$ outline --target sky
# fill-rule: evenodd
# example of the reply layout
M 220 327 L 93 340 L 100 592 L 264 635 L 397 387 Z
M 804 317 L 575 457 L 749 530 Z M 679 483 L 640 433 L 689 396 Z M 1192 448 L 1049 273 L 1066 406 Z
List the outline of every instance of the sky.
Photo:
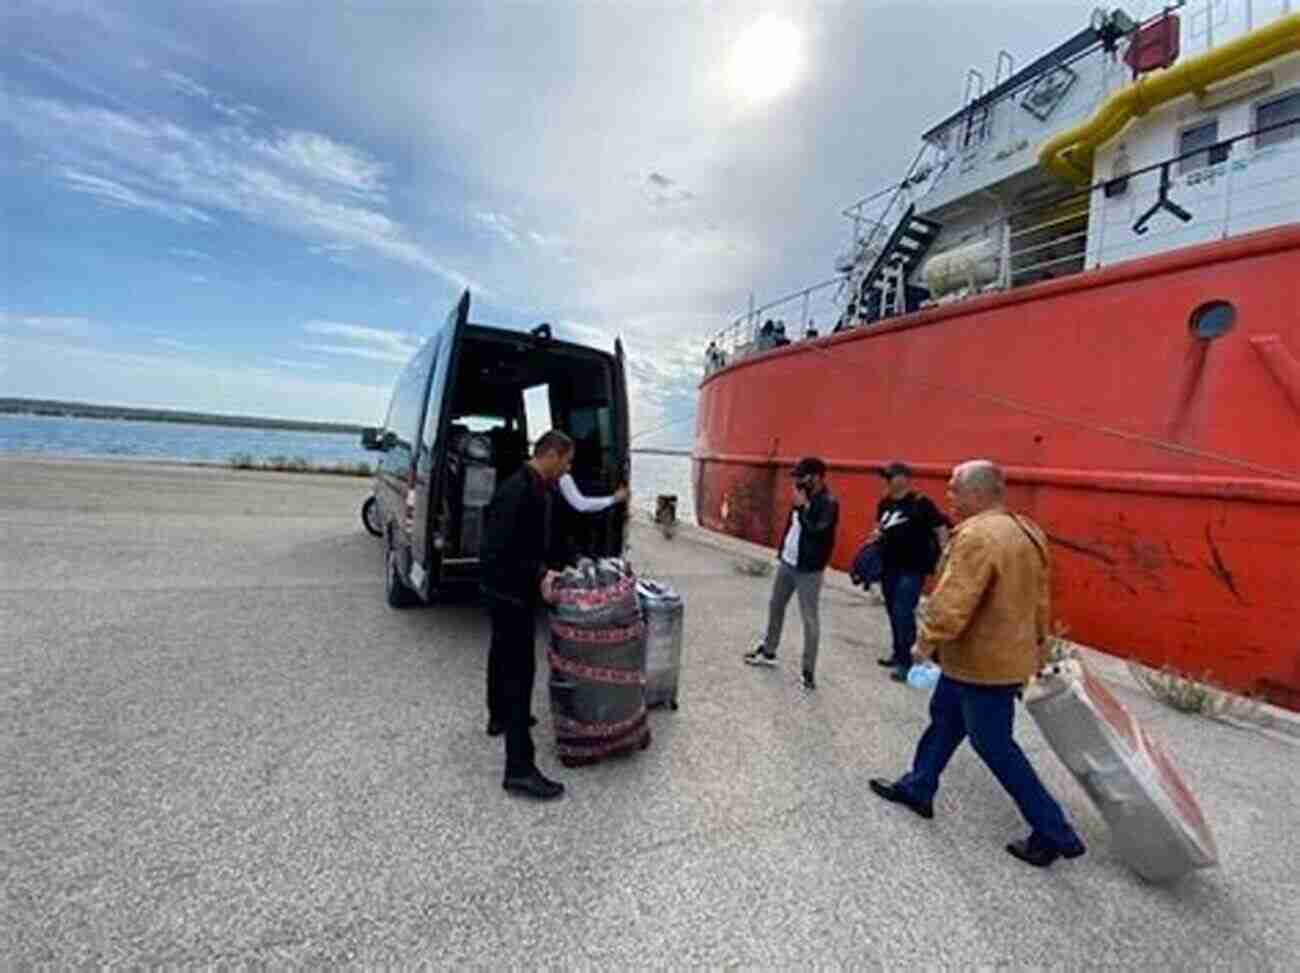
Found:
M 546 3 L 329 0 L 184 1 L 4 0 L 0 19 L 0 395 L 370 424 L 381 423 L 397 371 L 468 287 L 475 322 L 521 330 L 549 320 L 559 336 L 609 349 L 618 335 L 627 349 L 633 432 L 640 445 L 689 446 L 704 345 L 754 298 L 760 302 L 828 278 L 852 234 L 841 209 L 903 175 L 925 129 L 958 108 L 969 67 L 991 76 L 1000 48 L 1023 64 L 1087 25 L 1092 3 L 1054 0 L 989 2 L 635 2 Z

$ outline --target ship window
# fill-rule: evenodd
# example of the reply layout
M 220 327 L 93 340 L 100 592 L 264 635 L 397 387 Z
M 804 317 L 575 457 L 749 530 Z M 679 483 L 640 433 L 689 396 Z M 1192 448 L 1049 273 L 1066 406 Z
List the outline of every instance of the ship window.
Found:
M 1197 307 L 1193 312 L 1190 319 L 1191 330 L 1194 336 L 1203 340 L 1211 340 L 1222 336 L 1231 328 L 1235 320 L 1235 308 L 1231 303 L 1224 301 L 1211 301 Z
M 1262 103 L 1256 107 L 1256 129 L 1265 129 L 1277 125 L 1282 126 L 1256 135 L 1256 148 L 1263 148 L 1293 139 L 1300 135 L 1300 91 L 1295 91 Z
M 1178 155 L 1183 156 L 1178 163 L 1178 172 L 1185 173 L 1199 169 L 1222 159 L 1211 159 L 1211 150 L 1218 140 L 1218 119 L 1212 119 L 1183 130 L 1179 137 Z M 1194 155 L 1186 155 L 1194 152 Z

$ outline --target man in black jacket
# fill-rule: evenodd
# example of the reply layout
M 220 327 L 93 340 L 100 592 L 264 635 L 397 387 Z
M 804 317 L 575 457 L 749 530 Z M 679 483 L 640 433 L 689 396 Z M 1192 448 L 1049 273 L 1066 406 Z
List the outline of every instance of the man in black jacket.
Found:
M 794 502 L 789 524 L 778 557 L 778 568 L 770 598 L 766 638 L 743 658 L 750 665 L 775 667 L 786 607 L 793 593 L 798 593 L 804 632 L 804 647 L 802 663 L 802 685 L 805 690 L 814 690 L 819 636 L 819 597 L 825 570 L 831 557 L 838 520 L 838 502 L 825 486 L 826 463 L 816 457 L 804 457 L 794 467 Z
M 531 703 L 535 674 L 534 643 L 537 611 L 541 601 L 542 584 L 555 562 L 551 540 L 552 487 L 570 469 L 574 448 L 573 440 L 559 431 L 548 431 L 536 442 L 533 457 L 498 487 L 486 512 L 486 526 L 481 551 L 482 586 L 492 620 L 487 679 L 490 736 L 505 731 L 506 764 L 503 788 L 541 799 L 559 798 L 564 786 L 540 774 L 534 762 L 535 751 L 531 735 Z

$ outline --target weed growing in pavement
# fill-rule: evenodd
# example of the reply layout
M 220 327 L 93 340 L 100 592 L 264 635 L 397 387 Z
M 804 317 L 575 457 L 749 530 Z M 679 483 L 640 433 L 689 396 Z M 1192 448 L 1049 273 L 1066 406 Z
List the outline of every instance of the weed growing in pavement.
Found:
M 1154 698 L 1181 712 L 1202 715 L 1215 719 L 1237 720 L 1262 725 L 1271 723 L 1260 700 L 1247 696 L 1239 696 L 1213 683 L 1208 671 L 1199 680 L 1166 667 L 1155 671 L 1130 660 L 1128 667 L 1135 680 Z
M 742 557 L 733 560 L 733 567 L 736 572 L 750 577 L 764 577 L 770 574 L 772 569 L 770 561 L 754 558 Z
M 299 457 L 290 458 L 282 455 L 273 456 L 260 461 L 248 453 L 237 453 L 230 457 L 229 464 L 233 469 L 301 473 L 315 473 L 364 477 L 373 475 L 373 467 L 366 462 L 327 464 L 311 464 L 305 458 Z

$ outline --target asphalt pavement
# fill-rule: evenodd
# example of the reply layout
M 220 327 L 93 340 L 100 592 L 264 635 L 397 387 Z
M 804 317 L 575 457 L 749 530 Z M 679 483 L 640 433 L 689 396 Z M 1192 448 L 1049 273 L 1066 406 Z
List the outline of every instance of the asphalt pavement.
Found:
M 1002 845 L 1026 831 L 1013 805 L 968 747 L 952 761 L 930 822 L 871 796 L 866 779 L 903 771 L 926 721 L 926 694 L 892 683 L 874 662 L 888 641 L 884 611 L 836 579 L 823 594 L 823 643 L 815 694 L 798 688 L 799 612 L 791 606 L 779 670 L 753 670 L 740 662 L 762 627 L 770 579 L 737 572 L 736 557 L 755 551 L 686 530 L 669 542 L 644 525 L 631 533 L 634 564 L 681 589 L 688 607 L 680 710 L 654 710 L 649 750 L 588 768 L 565 770 L 554 757 L 544 675 L 535 690 L 539 763 L 570 788 L 562 801 L 536 804 L 501 791 L 502 742 L 484 736 L 485 619 L 472 597 L 405 612 L 383 604 L 380 542 L 363 532 L 358 513 L 369 483 L 352 477 L 246 472 L 163 464 L 0 457 L 0 872 L 5 877 L 0 949 L 6 965 L 270 963 L 606 967 L 1013 966 L 1294 969 L 1300 950 L 1300 748 L 1293 739 L 1175 712 L 1118 680 L 1116 694 L 1165 741 L 1201 802 L 1219 843 L 1223 863 L 1169 887 L 1145 885 L 1113 854 L 1105 823 L 1023 713 L 1016 733 L 1090 848 L 1086 856 L 1038 872 L 1010 858 Z

